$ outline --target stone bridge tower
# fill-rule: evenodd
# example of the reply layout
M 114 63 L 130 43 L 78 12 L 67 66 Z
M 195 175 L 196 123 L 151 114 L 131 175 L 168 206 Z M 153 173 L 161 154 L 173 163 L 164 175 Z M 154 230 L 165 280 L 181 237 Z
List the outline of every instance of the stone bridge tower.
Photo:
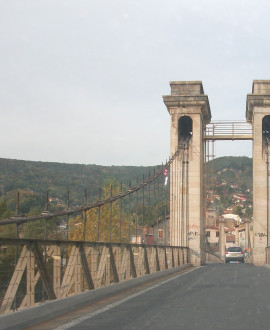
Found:
M 264 265 L 266 261 L 266 254 L 265 249 L 269 244 L 270 231 L 269 224 L 269 173 L 270 130 L 270 80 L 254 80 L 253 83 L 252 94 L 247 94 L 247 100 L 246 115 L 247 121 L 251 122 L 253 127 L 253 228 L 254 236 L 253 259 L 253 263 L 256 265 Z
M 174 246 L 188 246 L 190 251 L 189 260 L 194 265 L 202 265 L 205 261 L 205 238 L 204 219 L 203 180 L 204 148 L 203 137 L 206 125 L 211 121 L 211 113 L 208 98 L 204 93 L 201 81 L 189 81 L 179 82 L 170 82 L 171 90 L 171 95 L 163 96 L 164 102 L 171 117 L 171 141 L 170 143 L 171 155 L 175 153 L 179 145 L 183 148 L 174 163 L 170 169 L 170 244 Z

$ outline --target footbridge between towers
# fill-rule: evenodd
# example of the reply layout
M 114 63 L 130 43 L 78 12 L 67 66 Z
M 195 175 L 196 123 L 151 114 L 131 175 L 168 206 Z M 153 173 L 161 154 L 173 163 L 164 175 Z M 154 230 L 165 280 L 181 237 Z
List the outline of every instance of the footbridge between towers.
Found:
M 233 141 L 236 140 L 253 140 L 252 123 L 245 121 L 213 121 L 206 125 L 205 132 L 203 136 L 204 141 L 208 141 L 229 140 Z

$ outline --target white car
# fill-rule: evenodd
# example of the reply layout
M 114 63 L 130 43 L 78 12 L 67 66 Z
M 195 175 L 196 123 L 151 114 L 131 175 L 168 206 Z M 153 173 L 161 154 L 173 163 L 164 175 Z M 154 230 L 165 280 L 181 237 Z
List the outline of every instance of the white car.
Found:
M 237 246 L 233 246 L 235 247 L 230 247 L 226 250 L 225 257 L 225 261 L 226 263 L 235 262 L 240 262 L 244 263 L 245 262 L 244 255 L 242 248 Z

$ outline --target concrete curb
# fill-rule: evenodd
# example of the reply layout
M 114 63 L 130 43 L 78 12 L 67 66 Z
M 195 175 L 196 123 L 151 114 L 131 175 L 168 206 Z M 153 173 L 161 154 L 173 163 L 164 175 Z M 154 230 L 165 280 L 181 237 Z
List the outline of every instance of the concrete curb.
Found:
M 185 264 L 185 265 L 143 276 L 135 278 L 93 290 L 87 291 L 81 294 L 46 302 L 27 309 L 18 311 L 5 315 L 0 316 L 0 330 L 9 329 L 23 329 L 24 327 L 33 325 L 39 322 L 45 321 L 84 306 L 88 304 L 92 303 L 116 293 L 120 293 L 122 291 L 136 287 L 138 285 L 149 282 L 167 275 L 172 274 L 191 267 L 191 264 Z

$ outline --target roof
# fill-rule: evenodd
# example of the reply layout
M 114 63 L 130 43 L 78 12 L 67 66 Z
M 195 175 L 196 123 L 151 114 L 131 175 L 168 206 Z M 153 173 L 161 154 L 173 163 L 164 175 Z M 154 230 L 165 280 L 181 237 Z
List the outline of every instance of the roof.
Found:
M 210 225 L 206 226 L 206 229 L 212 229 L 219 230 L 219 227 L 218 227 L 214 225 Z

